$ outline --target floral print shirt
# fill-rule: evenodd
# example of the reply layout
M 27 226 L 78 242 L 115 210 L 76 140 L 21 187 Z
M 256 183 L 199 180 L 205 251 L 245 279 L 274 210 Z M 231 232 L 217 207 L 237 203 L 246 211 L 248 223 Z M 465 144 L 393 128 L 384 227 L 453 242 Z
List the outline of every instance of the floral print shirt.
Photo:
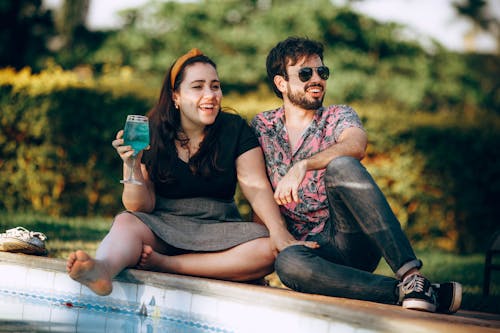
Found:
M 264 153 L 266 163 L 267 173 L 274 190 L 281 179 L 296 162 L 310 157 L 336 143 L 344 130 L 351 127 L 357 127 L 363 129 L 362 124 L 357 114 L 351 107 L 343 105 L 333 105 L 326 107 L 322 107 L 317 110 L 313 120 L 297 143 L 297 147 L 290 147 L 287 131 L 285 125 L 285 113 L 283 107 L 273 110 L 260 113 L 252 120 L 251 125 L 256 134 Z M 326 221 L 329 217 L 328 202 L 323 178 L 325 169 L 308 171 L 305 176 L 298 191 L 299 201 L 280 206 L 281 211 L 287 219 L 290 232 L 298 239 L 304 239 L 310 234 L 315 234 L 322 231 Z M 294 222 L 290 226 L 290 221 Z

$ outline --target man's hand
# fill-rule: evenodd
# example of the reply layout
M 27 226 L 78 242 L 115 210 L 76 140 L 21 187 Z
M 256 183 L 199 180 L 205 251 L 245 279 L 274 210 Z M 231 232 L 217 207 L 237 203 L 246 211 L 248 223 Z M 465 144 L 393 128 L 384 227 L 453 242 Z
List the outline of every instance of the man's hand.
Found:
M 280 205 L 288 204 L 293 201 L 295 202 L 299 202 L 298 189 L 304 178 L 307 170 L 306 160 L 302 160 L 292 166 L 285 176 L 279 181 L 274 194 L 274 198 L 276 202 Z

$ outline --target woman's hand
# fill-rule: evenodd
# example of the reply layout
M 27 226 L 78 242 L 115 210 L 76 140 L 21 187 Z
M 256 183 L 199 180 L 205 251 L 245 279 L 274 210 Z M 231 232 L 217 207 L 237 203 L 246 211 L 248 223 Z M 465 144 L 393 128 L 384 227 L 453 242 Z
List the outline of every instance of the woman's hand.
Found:
M 156 196 L 154 190 L 154 186 L 150 179 L 147 171 L 144 165 L 140 163 L 142 154 L 142 151 L 134 157 L 133 156 L 134 151 L 130 145 L 124 145 L 123 135 L 124 131 L 122 130 L 117 132 L 115 140 L 111 141 L 113 146 L 124 163 L 123 170 L 124 179 L 129 176 L 133 166 L 134 166 L 134 175 L 137 180 L 144 183 L 145 186 L 130 185 L 124 184 L 122 196 L 122 201 L 126 209 L 131 211 L 152 212 L 155 206 L 156 200 Z M 135 167 L 133 162 L 135 158 L 136 160 Z
M 309 241 L 303 241 L 297 240 L 286 230 L 276 231 L 270 233 L 271 242 L 278 253 L 282 251 L 287 247 L 297 245 L 302 245 L 314 249 L 319 248 L 319 244 L 317 242 Z
M 124 132 L 125 131 L 121 130 L 117 132 L 116 139 L 112 141 L 112 145 L 115 149 L 124 163 L 127 167 L 132 168 L 133 163 L 132 160 L 134 152 L 134 151 L 130 145 L 125 146 L 124 143 L 123 134 Z M 137 158 L 140 159 L 139 155 L 133 158 Z

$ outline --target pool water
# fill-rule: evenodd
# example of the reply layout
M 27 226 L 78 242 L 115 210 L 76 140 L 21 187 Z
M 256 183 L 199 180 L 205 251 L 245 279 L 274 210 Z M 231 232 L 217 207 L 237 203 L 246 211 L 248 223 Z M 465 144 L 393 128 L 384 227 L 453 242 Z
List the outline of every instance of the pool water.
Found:
M 190 313 L 161 309 L 152 303 L 147 305 L 130 304 L 121 301 L 113 302 L 105 302 L 101 300 L 107 298 L 89 297 L 74 298 L 67 295 L 47 294 L 43 295 L 22 291 L 16 291 L 0 289 L 0 332 L 145 332 L 150 333 L 157 332 L 180 333 L 229 333 L 233 331 L 200 316 Z

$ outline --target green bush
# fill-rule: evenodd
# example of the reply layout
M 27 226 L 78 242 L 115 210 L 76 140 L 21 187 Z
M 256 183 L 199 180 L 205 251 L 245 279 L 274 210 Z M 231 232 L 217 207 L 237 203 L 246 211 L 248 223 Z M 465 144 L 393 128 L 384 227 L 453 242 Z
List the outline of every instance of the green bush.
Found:
M 497 214 L 496 201 L 500 194 L 500 152 L 496 147 L 500 139 L 500 117 L 493 115 L 477 115 L 473 118 L 453 116 L 447 113 L 410 115 L 399 113 L 394 110 L 375 107 L 368 111 L 361 107 L 361 112 L 370 140 L 368 155 L 363 162 L 370 171 L 386 195 L 392 207 L 411 239 L 413 244 L 420 248 L 438 248 L 461 253 L 471 253 L 485 250 L 490 235 L 499 228 Z
M 420 126 L 413 129 L 409 134 L 414 142 L 415 151 L 422 153 L 427 157 L 422 176 L 427 186 L 438 191 L 441 195 L 435 198 L 434 203 L 443 216 L 441 220 L 428 220 L 427 223 L 431 225 L 426 236 L 434 238 L 446 235 L 455 235 L 456 239 L 454 246 L 460 253 L 468 253 L 479 250 L 484 250 L 487 245 L 488 236 L 492 234 L 499 228 L 498 221 L 497 203 L 500 196 L 500 151 L 497 146 L 500 141 L 500 130 L 494 123 L 482 122 L 468 126 L 461 124 L 451 124 L 447 126 Z
M 53 215 L 80 215 L 109 214 L 116 211 L 121 205 L 121 187 L 118 182 L 121 176 L 121 161 L 110 144 L 118 130 L 122 128 L 127 114 L 144 114 L 151 105 L 151 101 L 132 93 L 113 89 L 110 82 L 103 84 L 90 79 L 74 81 L 71 73 L 64 73 L 57 70 L 36 75 L 24 72 L 14 73 L 10 71 L 9 83 L 0 72 L 0 100 L 2 112 L 0 116 L 0 186 L 3 190 L 0 196 L 0 208 L 9 211 L 35 210 Z M 116 80 L 115 85 L 123 85 L 122 81 Z

